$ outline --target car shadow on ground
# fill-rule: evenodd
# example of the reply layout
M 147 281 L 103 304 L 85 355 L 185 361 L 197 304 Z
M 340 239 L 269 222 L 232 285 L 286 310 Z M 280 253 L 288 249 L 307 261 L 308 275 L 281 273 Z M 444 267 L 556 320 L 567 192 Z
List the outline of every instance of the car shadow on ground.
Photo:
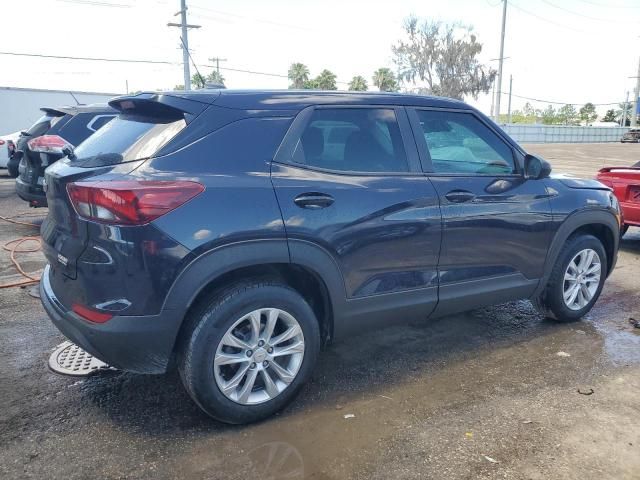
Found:
M 478 356 L 481 350 L 494 350 L 533 338 L 553 333 L 569 327 L 544 320 L 527 301 L 519 301 L 441 318 L 422 321 L 402 322 L 398 325 L 370 332 L 331 345 L 322 352 L 312 381 L 304 387 L 296 400 L 280 416 L 292 415 L 316 406 L 332 406 L 366 394 L 381 393 L 414 375 L 435 372 L 452 361 Z M 83 397 L 94 405 L 98 411 L 123 428 L 147 435 L 163 435 L 180 432 L 193 434 L 222 432 L 239 428 L 214 421 L 201 412 L 182 387 L 178 373 L 174 370 L 161 376 L 141 375 L 120 372 L 95 375 L 84 382 L 81 388 Z M 585 324 L 582 328 L 591 328 Z

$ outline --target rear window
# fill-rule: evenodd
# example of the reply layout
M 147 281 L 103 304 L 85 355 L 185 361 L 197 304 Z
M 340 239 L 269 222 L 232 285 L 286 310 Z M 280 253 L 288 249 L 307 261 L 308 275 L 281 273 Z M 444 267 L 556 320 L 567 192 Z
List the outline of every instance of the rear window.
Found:
M 120 115 L 105 125 L 77 147 L 75 151 L 76 158 L 74 164 L 85 167 L 110 165 L 149 158 L 165 145 L 187 125 L 184 119 L 160 119 L 127 115 Z
M 27 132 L 31 136 L 38 136 L 42 135 L 48 131 L 52 127 L 61 119 L 62 119 L 64 115 L 56 116 L 48 114 L 45 114 L 37 120 Z

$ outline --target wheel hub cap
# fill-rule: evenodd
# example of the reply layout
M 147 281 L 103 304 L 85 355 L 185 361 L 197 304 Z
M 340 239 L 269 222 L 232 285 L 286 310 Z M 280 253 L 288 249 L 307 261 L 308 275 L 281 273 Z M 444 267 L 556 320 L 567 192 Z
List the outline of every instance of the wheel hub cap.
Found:
M 563 298 L 566 306 L 572 310 L 579 310 L 585 307 L 593 298 L 599 286 L 601 275 L 601 261 L 597 252 L 591 249 L 584 249 L 577 253 L 568 264 L 564 277 L 563 290 Z
M 251 312 L 238 319 L 227 331 L 218 345 L 214 360 L 214 375 L 217 386 L 226 397 L 239 404 L 250 405 L 262 403 L 273 399 L 285 390 L 295 378 L 303 361 L 305 348 L 303 332 L 297 320 L 286 311 L 275 308 L 262 308 Z

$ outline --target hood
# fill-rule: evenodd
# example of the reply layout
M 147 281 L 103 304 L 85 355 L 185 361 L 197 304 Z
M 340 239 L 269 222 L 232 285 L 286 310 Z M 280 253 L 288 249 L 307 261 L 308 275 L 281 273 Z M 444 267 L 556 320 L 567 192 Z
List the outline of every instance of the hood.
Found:
M 569 188 L 580 189 L 605 190 L 611 191 L 611 188 L 596 180 L 590 179 L 582 179 L 580 178 L 562 174 L 554 174 L 550 177 L 560 182 Z

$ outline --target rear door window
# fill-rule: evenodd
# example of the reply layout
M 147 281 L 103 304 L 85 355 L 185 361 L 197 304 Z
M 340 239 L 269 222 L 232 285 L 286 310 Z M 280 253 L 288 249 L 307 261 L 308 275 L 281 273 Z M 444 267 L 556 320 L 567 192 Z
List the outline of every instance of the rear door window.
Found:
M 79 146 L 74 152 L 76 157 L 74 161 L 78 166 L 97 166 L 108 165 L 149 158 L 167 143 L 187 125 L 184 119 L 159 119 L 121 114 L 98 130 Z
M 390 108 L 323 108 L 315 110 L 297 145 L 293 158 L 294 162 L 306 166 L 330 170 L 367 173 L 374 172 L 405 172 L 409 171 L 406 153 L 394 109 Z

